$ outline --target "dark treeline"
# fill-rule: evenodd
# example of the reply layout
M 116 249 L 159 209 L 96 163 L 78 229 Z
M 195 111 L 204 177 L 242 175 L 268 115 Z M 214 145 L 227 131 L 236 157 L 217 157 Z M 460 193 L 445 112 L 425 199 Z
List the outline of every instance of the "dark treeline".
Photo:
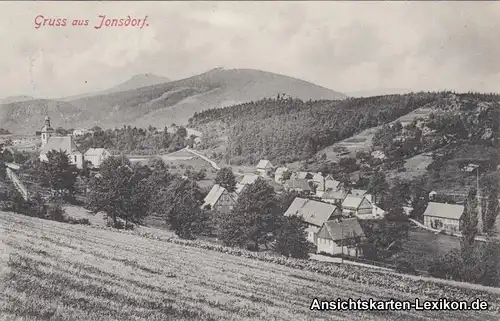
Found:
M 365 98 L 353 98 L 340 101 L 305 101 L 289 98 L 265 99 L 235 106 L 209 110 L 195 114 L 190 121 L 191 126 L 202 128 L 211 123 L 221 122 L 226 132 L 218 135 L 228 135 L 228 148 L 225 157 L 236 163 L 240 162 L 253 163 L 259 159 L 265 158 L 279 162 L 291 162 L 308 158 L 323 148 L 368 128 L 385 124 L 414 110 L 430 104 L 436 106 L 452 93 L 449 92 L 400 94 Z M 499 96 L 487 95 L 485 99 L 497 100 Z M 206 148 L 212 148 L 210 142 L 204 142 Z
M 136 154 L 155 154 L 163 152 L 172 152 L 183 148 L 187 145 L 193 144 L 193 137 L 188 137 L 187 131 L 183 126 L 176 129 L 175 133 L 169 133 L 166 126 L 161 132 L 152 126 L 146 129 L 128 126 L 123 126 L 122 128 L 101 130 L 98 126 L 93 128 L 92 133 L 88 133 L 82 136 L 77 137 L 76 141 L 82 150 L 86 150 L 89 148 L 105 148 L 115 154 L 125 153 Z

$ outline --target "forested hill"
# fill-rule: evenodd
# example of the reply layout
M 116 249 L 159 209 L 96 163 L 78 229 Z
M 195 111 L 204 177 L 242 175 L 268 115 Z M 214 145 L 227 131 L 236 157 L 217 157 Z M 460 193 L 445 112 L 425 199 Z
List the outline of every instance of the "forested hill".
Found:
M 204 148 L 220 150 L 221 145 L 226 147 L 221 156 L 235 164 L 240 163 L 252 164 L 263 158 L 278 162 L 290 162 L 307 159 L 323 148 L 357 133 L 365 129 L 386 124 L 418 108 L 429 108 L 443 111 L 455 108 L 458 113 L 479 109 L 482 103 L 499 102 L 500 96 L 492 94 L 456 94 L 449 92 L 422 92 L 399 95 L 391 95 L 363 98 L 352 98 L 340 101 L 304 101 L 289 98 L 265 99 L 244 104 L 196 113 L 190 121 L 190 125 L 204 131 Z
M 437 101 L 447 93 L 417 93 L 415 94 L 393 95 L 364 98 L 353 98 L 340 101 L 304 101 L 289 98 L 265 99 L 258 101 L 225 108 L 209 110 L 195 114 L 191 121 L 191 126 L 197 127 L 205 132 L 207 139 L 204 146 L 208 149 L 215 148 L 220 144 L 227 144 L 226 156 L 236 162 L 253 163 L 257 160 L 264 158 L 280 162 L 291 162 L 308 158 L 322 148 L 349 137 L 364 129 L 384 124 L 423 106 Z M 221 137 L 227 137 L 227 142 L 220 141 Z

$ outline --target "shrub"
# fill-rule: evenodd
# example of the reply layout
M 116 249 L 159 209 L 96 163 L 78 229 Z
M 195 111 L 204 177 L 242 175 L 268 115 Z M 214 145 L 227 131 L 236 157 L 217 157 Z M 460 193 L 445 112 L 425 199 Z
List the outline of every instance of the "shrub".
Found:
M 52 203 L 48 205 L 47 210 L 47 217 L 51 220 L 60 221 L 58 222 L 63 222 L 67 221 L 65 218 L 65 212 L 61 204 L 62 203 L 55 202 L 57 203 Z

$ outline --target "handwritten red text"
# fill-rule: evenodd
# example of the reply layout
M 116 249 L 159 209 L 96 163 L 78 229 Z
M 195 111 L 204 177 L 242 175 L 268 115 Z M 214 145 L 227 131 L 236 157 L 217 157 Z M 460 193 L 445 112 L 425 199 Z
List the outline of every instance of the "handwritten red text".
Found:
M 41 15 L 37 15 L 34 20 L 35 28 L 38 29 L 43 26 L 58 27 L 63 27 L 67 25 L 67 19 L 65 18 L 46 18 L 45 16 Z
M 68 26 L 77 27 L 88 27 L 89 25 L 93 25 L 94 29 L 100 29 L 108 27 L 133 27 L 141 29 L 150 25 L 147 21 L 148 15 L 143 18 L 133 18 L 130 16 L 123 18 L 109 18 L 105 15 L 98 15 L 96 24 L 93 24 L 87 19 L 72 19 L 56 17 L 47 17 L 43 15 L 37 15 L 34 19 L 34 25 L 35 29 L 39 29 L 43 27 L 64 27 Z
M 141 29 L 145 26 L 149 26 L 149 24 L 147 24 L 147 20 L 148 16 L 144 16 L 146 17 L 144 19 L 140 19 L 132 18 L 128 16 L 124 19 L 110 19 L 105 15 L 100 15 L 97 17 L 101 20 L 94 27 L 95 29 L 99 29 L 103 27 L 137 27 Z

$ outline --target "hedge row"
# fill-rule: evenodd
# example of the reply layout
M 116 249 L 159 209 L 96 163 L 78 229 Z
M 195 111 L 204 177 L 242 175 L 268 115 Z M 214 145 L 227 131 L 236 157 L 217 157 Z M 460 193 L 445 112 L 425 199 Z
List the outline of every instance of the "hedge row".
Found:
M 180 245 L 215 251 L 232 255 L 278 264 L 292 268 L 319 273 L 368 285 L 381 287 L 396 290 L 421 297 L 429 297 L 434 299 L 445 298 L 452 300 L 462 300 L 471 301 L 478 298 L 489 303 L 491 311 L 498 313 L 500 312 L 500 295 L 480 290 L 425 280 L 416 280 L 407 276 L 379 271 L 369 268 L 352 265 L 347 266 L 318 261 L 288 258 L 281 256 L 276 256 L 266 253 L 253 252 L 242 249 L 229 247 L 196 240 L 194 241 L 181 239 L 176 237 L 169 237 L 153 234 L 148 232 L 119 230 L 119 232 Z M 114 231 L 118 231 L 116 229 L 104 227 L 99 228 Z

